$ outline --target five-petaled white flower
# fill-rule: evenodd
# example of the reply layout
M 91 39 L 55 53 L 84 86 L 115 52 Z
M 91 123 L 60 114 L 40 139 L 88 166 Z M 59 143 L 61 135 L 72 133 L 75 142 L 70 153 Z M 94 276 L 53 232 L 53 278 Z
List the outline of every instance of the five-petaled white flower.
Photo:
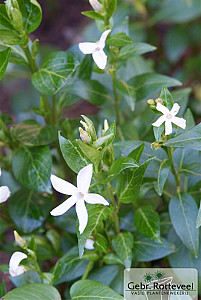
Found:
M 87 210 L 85 206 L 85 201 L 90 204 L 97 204 L 110 205 L 101 195 L 92 193 L 88 193 L 92 177 L 93 170 L 93 166 L 94 165 L 90 164 L 79 171 L 77 178 L 77 187 L 66 181 L 61 179 L 54 175 L 51 175 L 51 181 L 54 189 L 63 194 L 72 196 L 69 198 L 60 205 L 52 210 L 50 213 L 54 216 L 59 216 L 63 214 L 68 210 L 76 203 L 76 212 L 78 217 L 79 223 L 79 230 L 80 234 L 82 234 L 88 222 L 88 215 Z
M 6 201 L 9 197 L 11 193 L 8 187 L 6 186 L 1 186 L 0 189 L 0 203 L 2 203 Z M 1 167 L 0 170 L 0 177 L 1 175 L 2 171 L 1 173 Z
M 21 266 L 19 265 L 22 260 L 27 258 L 27 255 L 23 253 L 18 251 L 19 252 L 14 252 L 11 257 L 10 259 L 9 266 L 9 272 L 12 277 L 13 277 L 23 274 L 26 270 L 24 266 Z
M 175 102 L 171 110 L 169 112 L 169 109 L 160 103 L 158 101 L 156 108 L 159 111 L 164 115 L 160 117 L 159 117 L 157 121 L 152 124 L 154 126 L 158 127 L 162 125 L 165 121 L 165 135 L 168 135 L 172 133 L 172 123 L 184 129 L 186 128 L 186 120 L 182 118 L 176 117 L 176 115 L 178 112 L 180 108 L 180 106 L 176 103 Z
M 101 36 L 100 40 L 95 43 L 89 42 L 87 42 L 79 43 L 79 50 L 85 54 L 92 54 L 92 56 L 95 62 L 100 69 L 105 69 L 107 62 L 107 57 L 103 50 L 105 46 L 105 42 L 107 37 L 111 31 L 112 30 L 106 30 Z

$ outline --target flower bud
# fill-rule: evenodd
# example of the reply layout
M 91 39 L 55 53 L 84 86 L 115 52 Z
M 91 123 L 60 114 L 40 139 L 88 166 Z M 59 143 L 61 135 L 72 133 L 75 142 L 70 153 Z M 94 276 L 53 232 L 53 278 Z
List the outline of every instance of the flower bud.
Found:
M 88 144 L 91 142 L 91 136 L 85 131 L 80 127 L 79 126 L 80 137 L 82 140 L 84 142 Z
M 107 119 L 105 119 L 104 122 L 104 129 L 105 133 L 109 128 L 109 125 Z
M 91 5 L 94 10 L 94 11 L 98 12 L 102 11 L 102 6 L 98 0 L 89 0 L 90 5 Z
M 150 105 L 155 105 L 155 100 L 151 99 L 150 99 L 146 101 L 148 102 L 147 103 Z
M 85 124 L 87 123 L 81 120 L 80 122 L 81 124 L 85 129 L 87 131 L 89 127 L 87 126 L 89 125 Z
M 14 235 L 16 244 L 22 248 L 27 248 L 27 246 L 26 241 L 16 232 L 18 231 L 14 231 Z
M 153 150 L 157 150 L 162 146 L 157 142 L 155 142 L 151 144 L 152 151 Z
M 161 103 L 162 105 L 163 101 L 161 98 L 157 98 L 155 101 L 157 102 L 155 103 Z

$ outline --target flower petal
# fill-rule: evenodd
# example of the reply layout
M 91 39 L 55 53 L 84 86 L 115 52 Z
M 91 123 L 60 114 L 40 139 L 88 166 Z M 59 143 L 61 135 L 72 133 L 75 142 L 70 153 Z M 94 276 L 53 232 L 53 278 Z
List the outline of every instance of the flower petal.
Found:
M 169 113 L 170 113 L 168 108 L 163 105 L 162 104 L 158 102 L 156 108 L 157 110 L 161 112 L 165 115 Z
M 165 123 L 165 135 L 168 135 L 172 133 L 172 122 L 170 120 L 166 120 Z
M 156 127 L 159 127 L 160 126 L 165 122 L 166 118 L 164 115 L 160 117 L 159 117 L 157 121 L 155 121 L 152 125 Z
M 103 50 L 98 50 L 100 51 L 96 51 L 92 53 L 92 56 L 95 62 L 100 69 L 104 70 L 106 66 L 107 62 L 107 57 Z
M 79 47 L 80 51 L 84 54 L 92 54 L 95 50 L 97 48 L 97 44 L 96 43 L 86 42 L 82 42 L 84 43 L 79 43 Z
M 85 248 L 89 250 L 93 250 L 94 249 L 94 245 L 93 247 L 95 241 L 92 239 L 88 238 L 85 244 Z
M 90 204 L 98 204 L 109 205 L 109 204 L 101 195 L 92 193 L 88 193 L 90 194 L 86 194 L 84 197 L 85 201 Z
M 85 193 L 89 193 L 88 192 L 90 185 L 92 177 L 93 171 L 93 166 L 94 165 L 90 164 L 89 165 L 81 169 L 78 174 L 77 179 L 77 185 L 79 192 Z
M 107 38 L 107 37 L 111 31 L 112 30 L 107 30 L 104 32 L 103 33 L 100 38 L 100 39 L 97 43 L 97 44 L 102 50 L 105 46 L 105 42 Z
M 71 208 L 77 201 L 78 200 L 76 195 L 74 195 L 72 196 L 66 200 L 61 204 L 52 210 L 50 213 L 52 216 L 59 216 L 63 214 Z
M 2 203 L 6 201 L 10 196 L 11 193 L 8 187 L 7 186 L 3 186 L 1 187 L 0 188 L 0 203 Z
M 21 252 L 17 251 L 18 252 L 14 252 L 11 257 L 9 263 L 9 272 L 11 276 L 16 276 L 21 274 L 17 274 L 17 270 L 19 266 L 19 265 L 22 260 L 27 258 L 27 255 Z
M 170 112 L 171 115 L 173 116 L 177 115 L 178 112 L 180 108 L 180 106 L 176 103 L 175 102 Z
M 178 126 L 182 128 L 183 129 L 187 128 L 186 127 L 186 120 L 182 118 L 176 117 L 174 116 L 172 119 L 172 123 L 173 123 Z
M 51 182 L 55 190 L 63 194 L 68 195 L 72 195 L 76 193 L 77 193 L 77 188 L 72 184 L 54 175 L 51 175 Z
M 87 225 L 88 221 L 88 214 L 84 201 L 84 199 L 80 199 L 76 204 L 76 212 L 78 217 L 79 223 L 79 231 L 81 235 L 84 231 Z

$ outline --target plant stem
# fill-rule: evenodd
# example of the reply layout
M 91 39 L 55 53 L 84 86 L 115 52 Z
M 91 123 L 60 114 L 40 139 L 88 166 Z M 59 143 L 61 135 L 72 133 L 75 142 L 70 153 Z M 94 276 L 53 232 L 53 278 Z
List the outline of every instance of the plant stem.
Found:
M 57 122 L 57 114 L 56 101 L 56 97 L 54 94 L 52 97 L 52 116 L 53 122 L 56 126 Z
M 170 160 L 171 164 L 171 170 L 175 178 L 175 179 L 177 186 L 177 191 L 180 191 L 180 181 L 179 176 L 175 169 L 173 162 L 173 150 L 174 152 L 173 148 L 169 147 L 167 149 L 168 156 Z
M 120 232 L 119 223 L 119 219 L 117 214 L 119 209 L 119 208 L 115 200 L 115 198 L 113 194 L 112 188 L 109 182 L 107 185 L 107 189 L 109 193 L 110 198 L 114 208 L 115 208 L 114 213 L 113 211 L 114 217 L 114 223 L 116 235 L 118 235 Z
M 92 261 L 91 260 L 88 264 L 84 274 L 83 275 L 81 279 L 82 280 L 87 278 L 89 274 L 89 273 L 93 267 L 94 266 L 94 262 Z
M 119 101 L 117 92 L 115 82 L 116 76 L 116 72 L 114 72 L 112 78 L 113 87 L 114 101 L 116 117 L 117 125 L 120 125 L 120 121 L 119 106 Z
M 24 48 L 22 46 L 22 48 L 28 60 L 30 69 L 32 73 L 36 72 L 38 69 L 37 63 L 36 62 L 33 58 L 30 51 L 28 46 Z

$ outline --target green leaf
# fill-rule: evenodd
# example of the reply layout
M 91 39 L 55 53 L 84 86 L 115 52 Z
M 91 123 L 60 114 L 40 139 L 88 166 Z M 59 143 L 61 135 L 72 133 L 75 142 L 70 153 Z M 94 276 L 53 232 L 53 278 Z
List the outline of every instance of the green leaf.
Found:
M 5 4 L 0 4 L 0 23 L 2 26 L 11 30 L 15 30 L 14 29 L 11 23 L 8 15 L 7 12 Z
M 117 80 L 115 84 L 116 84 L 118 90 L 121 92 L 127 103 L 131 109 L 131 111 L 134 111 L 136 97 L 136 93 L 134 88 L 122 80 Z
M 162 238 L 161 237 L 162 243 L 149 239 L 138 234 L 137 234 L 135 235 L 134 236 L 134 243 L 133 252 L 134 260 L 141 262 L 145 262 L 157 260 L 169 255 L 170 254 L 176 251 L 175 245 Z
M 0 29 L 0 41 L 2 44 L 9 45 L 19 45 L 24 43 L 22 42 L 24 42 L 22 38 L 13 32 L 9 30 L 4 29 Z
M 115 251 L 120 260 L 122 261 L 126 269 L 131 267 L 132 259 L 133 238 L 133 235 L 129 232 L 119 233 L 116 237 L 113 238 L 112 243 L 113 248 Z
M 15 126 L 14 133 L 15 136 L 18 141 L 27 146 L 38 146 L 47 145 L 55 141 L 57 137 L 57 131 L 55 127 L 56 126 L 51 125 L 43 126 L 35 121 L 36 120 L 27 120 L 25 121 L 20 123 Z
M 102 158 L 101 152 L 100 151 L 89 146 L 85 143 L 80 140 L 78 140 L 76 141 L 79 146 L 81 150 L 88 159 L 93 163 L 96 168 L 98 168 L 100 162 Z
M 3 297 L 6 293 L 6 289 L 5 282 L 3 279 L 0 284 L 0 297 Z
M 156 47 L 153 46 L 145 43 L 133 43 L 130 45 L 128 45 L 124 47 L 120 50 L 118 58 L 121 60 L 126 60 L 132 57 L 133 56 L 141 55 L 152 51 L 156 50 Z
M 122 260 L 116 256 L 116 255 L 112 253 L 110 253 L 106 254 L 103 258 L 103 260 L 106 264 L 110 265 L 123 264 Z
M 184 133 L 179 135 L 176 137 L 165 142 L 164 145 L 168 147 L 172 147 L 190 149 L 201 151 L 201 123 Z
M 174 101 L 172 96 L 168 89 L 167 90 L 166 86 L 163 86 L 163 87 L 160 94 L 159 98 L 161 98 L 165 103 L 165 105 L 170 111 L 173 106 L 174 102 Z
M 138 166 L 138 165 L 134 159 L 130 157 L 122 157 L 116 160 L 115 160 L 111 167 L 108 175 L 106 179 L 105 181 L 104 179 L 104 183 L 106 183 L 112 180 L 120 174 L 123 170 L 133 168 L 137 168 Z
M 85 12 L 81 12 L 81 14 L 90 18 L 97 20 L 104 21 L 104 17 L 98 12 L 94 11 L 83 11 Z
M 136 227 L 138 231 L 142 234 L 147 237 L 155 240 L 159 242 L 161 242 L 160 233 L 160 219 L 158 213 L 153 210 L 150 206 L 143 206 L 139 208 L 138 208 L 135 212 L 134 218 Z
M 128 44 L 131 44 L 132 43 L 132 39 L 124 33 L 123 32 L 121 33 L 117 33 L 108 38 L 106 43 L 110 46 L 118 47 L 122 47 Z
M 76 67 L 75 64 L 74 58 L 71 53 L 66 52 L 58 51 L 60 52 L 56 52 L 52 53 L 46 57 L 43 61 L 41 66 L 39 70 L 32 75 L 32 82 L 34 86 L 39 92 L 44 94 L 47 95 L 53 95 L 57 93 L 66 83 L 68 78 L 74 71 Z
M 36 293 L 37 295 L 37 299 L 40 300 L 44 300 L 44 294 L 46 300 L 61 300 L 61 298 L 57 290 L 52 286 L 45 284 L 38 283 L 36 284 L 30 284 L 24 285 L 11 291 L 4 296 L 4 300 L 11 300 L 15 299 L 26 300 L 32 300 L 36 298 Z
M 102 234 L 98 233 L 96 236 L 96 240 L 94 244 L 94 248 L 104 253 L 107 253 L 108 244 L 106 239 Z
M 38 228 L 41 227 L 44 221 L 47 217 L 52 207 L 52 199 L 49 197 L 45 197 L 35 192 L 24 189 L 20 189 L 9 198 L 9 213 L 12 219 L 21 232 L 28 233 L 34 232 L 33 231 Z
M 157 127 L 153 126 L 153 130 L 155 139 L 158 143 L 159 141 L 160 143 L 162 135 L 165 130 L 165 127 L 164 122 L 161 126 Z
M 0 80 L 2 79 L 7 67 L 9 58 L 11 51 L 10 47 L 9 49 L 8 47 L 6 50 L 0 52 Z
M 147 99 L 155 93 L 159 91 L 160 91 L 163 86 L 169 87 L 180 86 L 181 84 L 179 81 L 173 78 L 166 76 L 158 74 L 152 73 L 146 73 L 134 77 L 129 80 L 128 84 L 133 86 L 135 88 L 136 92 L 136 97 L 138 101 L 140 100 Z
M 164 159 L 160 164 L 160 166 L 158 172 L 157 182 L 154 183 L 154 186 L 157 193 L 160 197 L 162 195 L 164 186 L 168 177 L 169 172 L 170 168 L 170 161 L 168 159 Z
M 91 78 L 93 63 L 93 61 L 92 56 L 88 55 L 84 55 L 84 56 L 80 64 L 79 68 L 79 72 L 78 77 L 82 80 L 87 80 Z
M 98 81 L 94 80 L 80 80 L 78 79 L 74 81 L 73 84 L 69 85 L 66 90 L 70 93 L 71 93 L 78 96 L 83 99 L 95 105 L 103 105 L 109 98 L 107 89 L 100 83 Z
M 134 202 L 136 195 L 139 193 L 143 178 L 145 172 L 147 167 L 149 164 L 153 159 L 154 158 L 150 158 L 137 168 L 132 171 L 126 169 L 123 173 L 122 171 L 120 179 L 118 182 L 117 188 L 118 196 L 121 202 L 126 203 L 130 203 Z
M 123 300 L 123 297 L 121 296 L 110 288 L 102 283 L 96 281 L 88 280 L 80 280 L 73 284 L 70 290 L 71 298 L 72 300 L 76 299 L 77 300 L 90 300 L 88 299 L 95 300 Z
M 90 236 L 97 226 L 111 214 L 112 210 L 111 208 L 101 205 L 92 205 L 88 204 L 87 206 L 88 216 L 88 223 L 83 233 L 81 235 L 78 230 L 78 225 L 77 228 L 78 243 L 79 249 L 79 256 L 82 257 L 87 238 Z
M 78 142 L 71 142 L 71 141 L 66 139 L 59 134 L 59 141 L 62 154 L 68 166 L 76 173 L 77 173 L 81 170 L 80 169 L 86 166 L 91 163 L 91 162 L 81 150 L 77 143 Z
M 185 193 L 179 193 L 173 197 L 170 201 L 169 208 L 170 217 L 174 228 L 177 234 L 180 238 L 184 244 L 192 253 L 196 258 L 198 254 L 199 244 L 199 229 L 196 228 L 196 219 L 198 214 L 198 210 L 197 205 L 195 201 L 189 194 Z
M 36 0 L 21 0 L 23 1 L 18 1 L 19 7 L 23 17 L 23 26 L 26 33 L 28 34 L 32 32 L 37 29 L 41 22 L 42 18 L 42 12 L 41 8 L 39 4 Z
M 181 169 L 181 172 L 187 176 L 193 175 L 197 176 L 201 176 L 201 163 L 193 163 L 186 165 L 184 164 L 182 165 L 180 171 Z
M 137 163 L 138 165 L 140 160 L 140 159 L 144 149 L 144 145 L 145 145 L 143 142 L 142 144 L 133 150 L 133 151 L 129 153 L 128 157 L 130 157 L 134 159 Z
M 110 19 L 113 15 L 117 7 L 117 0 L 106 0 L 104 3 L 104 7 L 107 14 L 107 18 Z
M 26 188 L 34 191 L 51 193 L 50 174 L 51 176 L 51 156 L 50 151 L 48 146 L 39 146 L 41 147 L 24 148 L 26 147 L 21 148 L 15 153 L 12 164 L 13 172 L 17 180 L 22 186 Z
M 106 132 L 99 138 L 93 143 L 93 146 L 97 148 L 101 147 L 102 148 L 109 146 L 113 141 L 115 137 L 116 133 L 116 125 L 115 120 L 110 126 Z

